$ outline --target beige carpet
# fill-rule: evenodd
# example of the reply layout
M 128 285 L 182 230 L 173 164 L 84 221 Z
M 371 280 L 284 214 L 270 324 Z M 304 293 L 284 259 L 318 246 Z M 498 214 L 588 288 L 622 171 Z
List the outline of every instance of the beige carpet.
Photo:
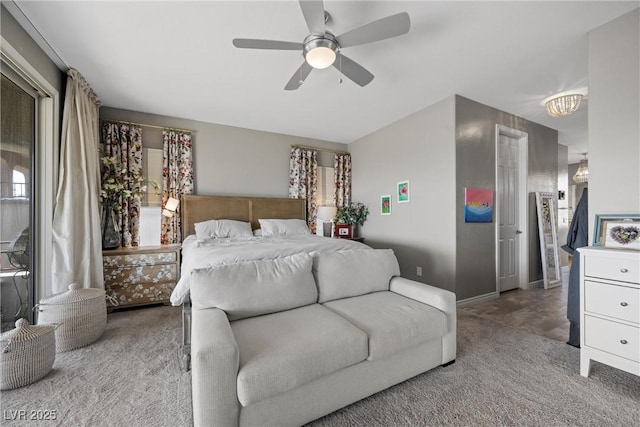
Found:
M 179 426 L 192 424 L 190 375 L 180 372 L 177 355 L 177 346 L 181 338 L 181 308 L 158 306 L 108 314 L 107 328 L 101 339 L 88 347 L 69 352 L 57 354 L 53 370 L 42 380 L 25 387 L 1 393 L 2 426 L 38 425 L 83 426 Z M 56 422 L 10 420 L 20 416 L 19 410 L 26 411 L 27 418 L 32 411 L 57 411 Z
M 445 425 L 468 426 L 622 426 L 640 425 L 640 378 L 595 362 L 589 380 L 579 375 L 579 351 L 563 343 L 538 336 L 459 311 L 458 346 L 457 363 L 445 368 L 437 368 L 314 422 L 312 426 L 434 426 Z M 177 346 L 180 336 L 180 309 L 171 307 L 154 307 L 109 314 L 107 331 L 101 340 L 86 348 L 58 355 L 52 372 L 39 382 L 17 390 L 1 392 L 2 426 L 36 425 L 85 426 L 185 426 L 191 424 L 190 376 L 180 372 L 177 360 Z M 17 411 L 57 410 L 56 422 L 28 422 L 8 420 Z

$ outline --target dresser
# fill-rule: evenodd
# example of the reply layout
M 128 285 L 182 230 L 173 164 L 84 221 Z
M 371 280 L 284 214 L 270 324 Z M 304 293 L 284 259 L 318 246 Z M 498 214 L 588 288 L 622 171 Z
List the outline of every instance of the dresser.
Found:
M 107 296 L 107 305 L 109 309 L 161 303 L 168 303 L 172 292 L 180 276 L 180 245 L 163 245 L 128 248 L 121 248 L 103 251 L 103 264 L 105 288 Z M 118 301 L 117 306 L 112 300 Z
M 597 361 L 640 376 L 640 251 L 588 247 L 579 249 L 580 259 L 580 305 L 581 329 L 580 374 L 588 378 L 592 361 Z

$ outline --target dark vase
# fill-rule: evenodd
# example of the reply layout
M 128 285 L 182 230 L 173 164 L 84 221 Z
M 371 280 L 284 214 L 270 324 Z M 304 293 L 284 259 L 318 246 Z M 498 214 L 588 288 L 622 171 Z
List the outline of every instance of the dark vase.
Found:
M 102 220 L 102 249 L 114 249 L 119 247 L 121 242 L 121 238 L 117 221 L 117 217 L 112 203 L 107 203 L 103 205 Z

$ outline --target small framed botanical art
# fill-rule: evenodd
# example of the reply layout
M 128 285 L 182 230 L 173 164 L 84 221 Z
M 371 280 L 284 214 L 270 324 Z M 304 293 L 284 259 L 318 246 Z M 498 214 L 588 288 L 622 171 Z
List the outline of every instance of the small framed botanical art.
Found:
M 339 238 L 344 238 L 351 239 L 353 236 L 353 225 L 341 224 L 336 224 L 335 227 L 335 236 Z
M 397 199 L 398 203 L 405 203 L 410 202 L 410 196 L 409 181 L 403 181 L 397 183 Z
M 625 215 L 615 214 L 609 215 L 596 215 L 595 220 L 595 226 L 593 242 L 593 246 L 602 246 L 614 248 L 629 249 L 640 250 L 640 215 L 636 214 Z
M 383 195 L 385 196 L 381 196 L 381 215 L 391 215 L 391 196 L 389 195 Z

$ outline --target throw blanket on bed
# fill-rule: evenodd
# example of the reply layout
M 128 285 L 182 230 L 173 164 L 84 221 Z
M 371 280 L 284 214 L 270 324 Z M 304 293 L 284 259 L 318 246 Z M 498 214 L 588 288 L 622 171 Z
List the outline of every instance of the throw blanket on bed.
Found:
M 314 235 L 288 235 L 246 238 L 231 238 L 197 239 L 195 235 L 190 235 L 182 243 L 182 258 L 181 277 L 171 296 L 171 304 L 180 305 L 189 300 L 190 285 L 189 281 L 192 270 L 198 268 L 214 267 L 219 265 L 247 261 L 278 258 L 302 252 L 309 253 L 313 252 L 355 249 L 371 249 L 362 243 L 345 239 L 327 238 Z

